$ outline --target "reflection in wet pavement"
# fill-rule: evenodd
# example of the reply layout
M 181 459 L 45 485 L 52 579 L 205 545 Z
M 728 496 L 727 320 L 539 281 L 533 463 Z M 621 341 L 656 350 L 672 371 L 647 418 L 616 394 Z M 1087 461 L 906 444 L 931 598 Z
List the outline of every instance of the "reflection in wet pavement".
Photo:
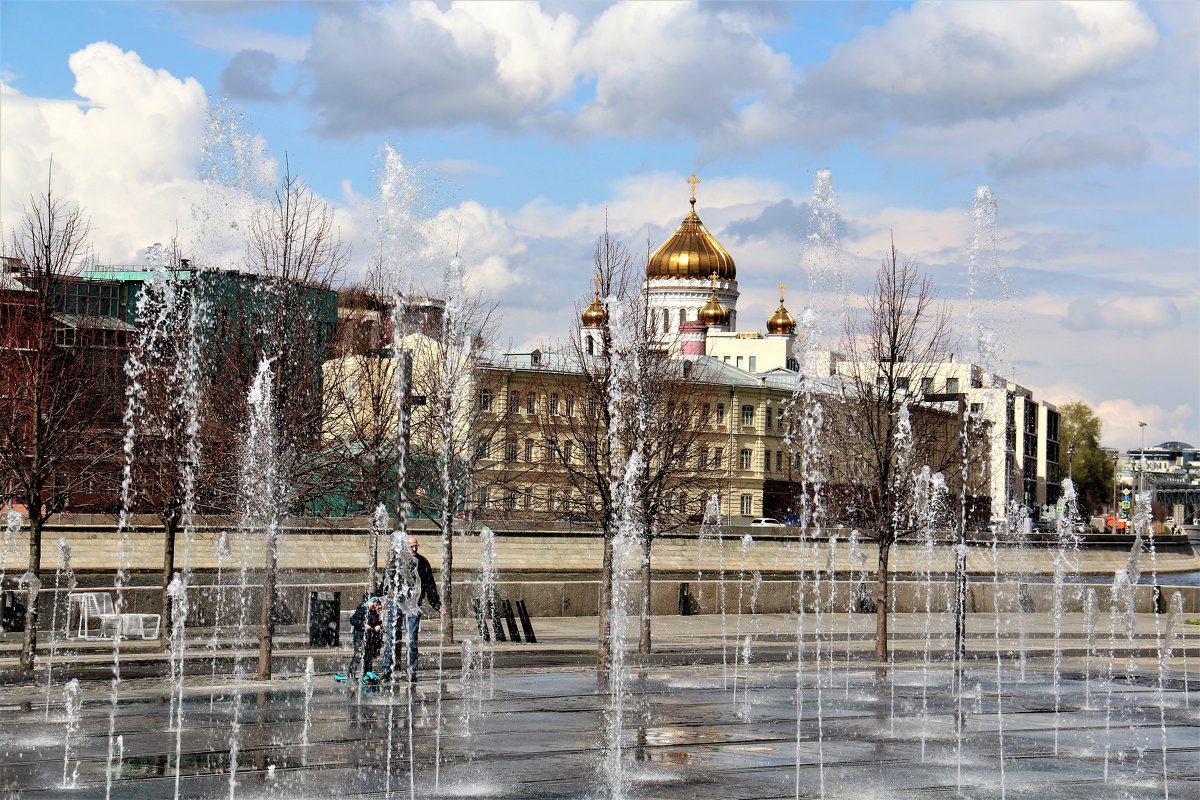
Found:
M 1071 798 L 1164 797 L 1161 728 L 1156 687 L 1117 676 L 1110 685 L 1093 675 L 1088 709 L 1082 678 L 1064 678 L 1055 756 L 1055 713 L 1046 703 L 1051 677 L 1035 673 L 1002 687 L 1003 725 L 997 718 L 994 670 L 971 671 L 958 698 L 949 671 L 933 670 L 926 689 L 920 669 L 897 671 L 890 682 L 869 669 L 822 675 L 822 718 L 815 719 L 815 676 L 807 676 L 798 715 L 794 672 L 779 664 L 753 668 L 738 693 L 749 691 L 749 715 L 723 685 L 720 667 L 661 667 L 634 677 L 634 706 L 626 717 L 632 798 L 694 798 L 698 791 L 723 798 L 817 797 L 823 772 L 826 797 L 1000 798 L 1000 752 L 1007 796 Z M 299 683 L 244 689 L 238 773 L 232 796 L 245 799 L 374 796 L 572 798 L 604 797 L 597 769 L 606 696 L 598 693 L 593 672 L 582 670 L 499 672 L 482 716 L 471 716 L 469 736 L 460 727 L 459 681 L 443 682 L 441 737 L 435 746 L 437 686 L 431 679 L 410 697 L 405 687 L 364 690 L 319 678 L 309 707 L 309 747 L 301 746 L 305 699 Z M 0 733 L 0 788 L 15 798 L 104 798 L 108 715 L 106 688 L 100 683 L 85 686 L 81 725 L 72 736 L 69 758 L 78 762 L 77 789 L 65 789 L 62 709 L 52 707 L 48 723 L 43 699 L 5 706 Z M 125 750 L 113 774 L 112 798 L 173 797 L 176 765 L 168 689 L 159 681 L 132 681 L 123 694 L 116 724 Z M 230 797 L 228 732 L 234 704 L 228 690 L 210 707 L 207 689 L 185 699 L 180 771 L 180 797 Z M 1182 688 L 1166 693 L 1167 771 L 1171 796 L 1195 796 L 1200 775 L 1200 715 L 1195 702 L 1187 709 Z M 392 759 L 386 757 L 389 711 L 393 720 Z M 410 785 L 409 717 L 413 730 Z

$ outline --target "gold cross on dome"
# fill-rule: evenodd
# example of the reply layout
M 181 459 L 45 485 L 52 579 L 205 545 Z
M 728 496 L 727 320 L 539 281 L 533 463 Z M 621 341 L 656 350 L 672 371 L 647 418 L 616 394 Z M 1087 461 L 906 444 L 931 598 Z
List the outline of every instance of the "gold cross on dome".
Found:
M 601 284 L 601 280 L 599 275 L 595 275 L 593 279 L 594 280 L 596 296 L 598 297 L 600 289 Z
M 687 180 L 687 182 L 691 188 L 691 194 L 690 201 L 693 206 L 696 201 L 696 188 L 699 183 L 702 182 L 697 176 L 694 171 Z
M 718 271 L 713 271 L 710 276 L 711 284 L 714 293 L 716 288 L 718 277 Z
M 783 304 L 784 300 L 784 296 L 786 285 L 782 281 L 779 285 L 780 295 L 780 303 Z

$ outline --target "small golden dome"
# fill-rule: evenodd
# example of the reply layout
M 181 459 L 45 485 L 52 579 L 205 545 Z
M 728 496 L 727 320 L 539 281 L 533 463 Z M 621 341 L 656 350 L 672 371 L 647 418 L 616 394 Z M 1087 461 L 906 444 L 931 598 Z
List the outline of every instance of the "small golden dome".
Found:
M 601 302 L 597 294 L 591 303 L 586 307 L 581 316 L 582 323 L 584 327 L 593 328 L 598 328 L 603 326 L 607 322 L 608 316 L 607 310 Z
M 769 334 L 794 334 L 796 327 L 796 321 L 784 306 L 784 284 L 780 283 L 780 305 L 771 318 L 767 321 L 767 330 Z
M 736 268 L 733 258 L 707 230 L 695 211 L 695 186 L 700 180 L 694 176 L 688 182 L 692 184 L 691 209 L 675 233 L 662 244 L 650 257 L 647 263 L 646 279 L 679 278 L 706 278 L 715 271 L 721 280 L 732 281 L 736 279 Z
M 698 321 L 707 326 L 727 326 L 730 321 L 730 313 L 720 302 L 714 289 L 708 301 L 698 312 L 697 317 Z

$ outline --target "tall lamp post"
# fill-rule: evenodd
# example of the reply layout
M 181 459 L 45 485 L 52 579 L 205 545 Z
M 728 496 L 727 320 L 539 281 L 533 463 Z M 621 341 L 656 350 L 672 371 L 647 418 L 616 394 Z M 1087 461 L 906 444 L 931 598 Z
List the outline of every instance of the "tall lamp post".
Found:
M 1148 424 L 1144 421 L 1139 421 L 1138 425 L 1141 430 L 1141 447 L 1139 459 L 1139 467 L 1138 490 L 1139 496 L 1144 489 L 1145 455 L 1145 429 Z
M 1117 472 L 1119 461 L 1119 452 L 1113 452 L 1113 472 L 1112 517 L 1112 532 L 1115 536 L 1117 532 L 1118 510 L 1117 503 Z

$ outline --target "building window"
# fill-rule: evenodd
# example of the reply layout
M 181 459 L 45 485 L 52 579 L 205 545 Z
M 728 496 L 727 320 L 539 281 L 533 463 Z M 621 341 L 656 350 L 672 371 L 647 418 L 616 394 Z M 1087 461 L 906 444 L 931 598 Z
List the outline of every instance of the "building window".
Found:
M 590 336 L 585 336 L 586 355 L 594 355 L 594 339 Z
M 491 458 L 491 442 L 489 438 L 483 437 L 478 441 L 477 450 L 477 459 L 483 460 Z
M 770 472 L 771 464 L 771 455 L 770 451 L 764 451 L 763 460 L 763 472 Z
M 713 449 L 712 464 L 713 468 L 718 470 L 722 468 L 723 456 L 723 447 L 717 447 Z
M 531 415 L 535 413 L 536 409 L 536 396 L 531 392 L 526 394 L 526 413 Z
M 479 406 L 482 411 L 488 412 L 492 411 L 492 393 L 490 389 L 481 389 L 479 395 Z
M 959 378 L 948 378 L 946 381 L 946 392 L 949 394 L 957 394 L 959 391 Z
M 929 377 L 923 377 L 920 381 L 920 390 L 922 394 L 928 394 L 932 393 L 933 387 L 933 378 Z
M 729 363 L 731 359 L 730 360 L 730 356 L 727 355 L 723 357 L 723 363 Z
M 750 449 L 741 449 L 740 454 L 740 469 L 744 470 L 748 470 L 750 469 L 752 453 Z
M 554 489 L 548 489 L 546 496 L 546 508 L 548 512 L 554 512 L 556 508 L 556 501 Z
M 484 509 L 488 508 L 490 504 L 490 487 L 482 487 L 478 490 L 477 497 L 477 504 L 479 508 Z
M 718 403 L 716 406 L 716 420 L 715 420 L 717 424 L 723 424 L 725 419 L 725 407 L 723 403 Z
M 982 403 L 970 403 L 970 414 L 981 414 L 983 410 L 983 406 Z
M 662 311 L 662 332 L 665 333 L 669 332 L 670 327 L 669 310 L 664 308 Z
M 532 509 L 533 503 L 534 491 L 532 487 L 526 487 L 524 490 L 523 503 L 523 507 L 526 511 Z
M 565 415 L 569 417 L 573 416 L 574 410 L 574 400 L 573 396 L 569 395 L 564 398 L 564 409 Z
M 754 423 L 754 408 L 750 405 L 741 405 L 741 424 L 744 426 L 752 426 Z
M 681 330 L 687 319 L 687 310 L 682 307 L 679 311 L 679 325 Z
M 590 418 L 596 418 L 598 415 L 598 410 L 599 406 L 596 397 L 588 397 L 587 402 L 587 416 Z
M 572 459 L 572 452 L 573 450 L 571 441 L 566 441 L 562 447 L 562 461 L 567 464 L 571 463 Z
M 509 511 L 513 511 L 516 506 L 517 495 L 515 490 L 510 490 L 506 493 L 505 500 L 505 510 Z
M 549 413 L 552 415 L 557 416 L 559 412 L 559 397 L 557 393 L 551 393 L 549 397 Z
M 750 372 L 752 373 L 756 372 L 756 356 L 748 356 L 748 367 Z
M 511 437 L 505 441 L 505 460 L 510 462 L 517 460 L 517 442 L 515 438 Z
M 736 358 L 736 366 L 739 370 L 743 368 L 744 357 L 739 354 Z
M 533 462 L 534 441 L 530 440 L 526 440 L 524 448 L 524 458 L 525 462 Z
M 897 388 L 901 391 L 908 392 L 910 388 L 910 379 L 907 377 L 898 377 L 897 380 Z
M 765 414 L 765 426 L 767 430 L 772 430 L 772 421 L 773 419 L 771 409 L 767 407 Z
M 546 439 L 545 448 L 545 461 L 548 463 L 553 463 L 555 459 L 557 451 L 557 440 L 553 438 Z
M 698 468 L 702 470 L 708 468 L 709 448 L 706 446 L 701 446 L 698 452 Z
M 778 449 L 775 453 L 775 472 L 783 472 L 783 452 Z
M 743 494 L 740 498 L 740 511 L 743 516 L 753 516 L 753 495 Z
M 508 402 L 508 411 L 511 413 L 515 413 L 519 412 L 519 395 L 517 391 L 510 391 Z
M 783 431 L 784 429 L 784 417 L 785 409 L 781 407 L 777 409 L 776 415 L 777 425 L 778 430 Z

